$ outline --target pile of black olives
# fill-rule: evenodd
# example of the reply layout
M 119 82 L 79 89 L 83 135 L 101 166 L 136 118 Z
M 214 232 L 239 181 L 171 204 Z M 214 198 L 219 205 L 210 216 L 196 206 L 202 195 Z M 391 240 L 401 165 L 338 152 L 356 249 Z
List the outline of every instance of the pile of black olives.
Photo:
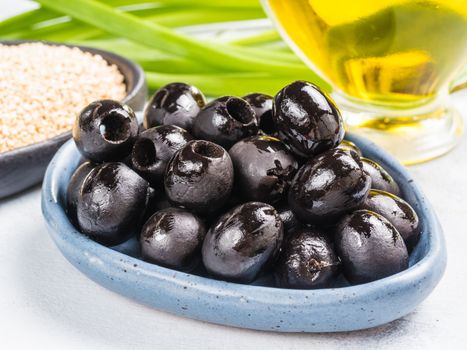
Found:
M 104 100 L 91 103 L 77 117 L 72 136 L 84 160 L 70 180 L 67 195 L 67 211 L 71 220 L 82 233 L 105 245 L 117 245 L 136 235 L 139 240 L 142 258 L 152 263 L 182 271 L 203 271 L 215 278 L 247 284 L 266 274 L 273 275 L 277 287 L 310 289 L 336 286 L 339 280 L 354 284 L 366 283 L 398 273 L 408 267 L 408 254 L 418 242 L 421 230 L 417 214 L 401 196 L 399 186 L 387 171 L 374 161 L 364 158 L 356 145 L 343 139 L 345 133 L 340 112 L 330 98 L 311 83 L 296 80 L 273 96 L 256 93 L 242 97 L 224 96 L 207 103 L 201 91 L 187 84 L 173 83 L 159 89 L 146 106 L 143 125 L 139 124 L 132 110 L 116 101 Z

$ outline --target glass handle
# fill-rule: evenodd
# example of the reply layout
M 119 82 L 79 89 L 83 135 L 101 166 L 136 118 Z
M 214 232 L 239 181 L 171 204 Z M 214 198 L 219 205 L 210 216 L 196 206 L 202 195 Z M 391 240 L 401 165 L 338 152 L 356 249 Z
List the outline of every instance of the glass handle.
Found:
M 451 83 L 450 89 L 450 93 L 452 93 L 467 88 L 467 63 L 466 63 L 463 70 L 461 70 L 461 72 L 459 76 Z

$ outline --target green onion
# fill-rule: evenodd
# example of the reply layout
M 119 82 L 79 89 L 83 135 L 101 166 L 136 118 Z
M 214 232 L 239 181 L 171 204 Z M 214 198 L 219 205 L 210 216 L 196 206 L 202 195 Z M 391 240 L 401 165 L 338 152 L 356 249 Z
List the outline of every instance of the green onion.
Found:
M 139 19 L 133 15 L 121 12 L 99 2 L 90 0 L 37 0 L 43 5 L 57 11 L 62 12 L 89 24 L 93 25 L 115 35 L 125 37 L 150 47 L 158 48 L 162 47 L 168 52 L 176 55 L 187 56 L 216 67 L 232 69 L 242 71 L 255 71 L 259 70 L 272 71 L 279 69 L 286 69 L 292 73 L 306 72 L 306 68 L 301 65 L 278 65 L 262 59 L 248 56 L 224 46 L 201 42 L 173 31 L 166 27 Z
M 233 21 L 243 19 L 252 19 L 257 18 L 260 12 L 256 10 L 233 8 L 228 11 L 223 11 L 213 8 L 191 8 L 182 10 L 171 8 L 153 8 L 147 10 L 143 13 L 139 12 L 138 15 L 143 17 L 147 21 L 155 22 L 168 27 L 176 27 L 223 21 Z M 14 39 L 40 39 L 54 41 L 65 41 L 91 39 L 98 37 L 109 36 L 109 34 L 101 31 L 101 30 L 65 16 L 61 16 L 47 21 L 33 24 L 34 31 L 29 28 L 22 31 L 15 31 L 8 33 L 3 33 L 3 38 Z
M 163 25 L 166 25 L 170 27 L 183 26 L 194 24 L 200 24 L 214 22 L 221 22 L 233 20 L 255 19 L 264 16 L 260 8 L 220 7 L 204 7 L 188 5 L 181 8 L 178 6 L 162 7 L 155 3 L 143 4 L 134 4 L 131 6 L 122 6 L 117 9 L 123 12 L 129 12 L 140 17 L 152 18 L 156 15 L 160 20 L 164 21 Z M 56 30 L 61 30 L 60 25 L 64 22 L 63 19 L 67 22 L 77 22 L 70 18 L 45 8 L 39 8 L 10 18 L 0 23 L 0 35 L 9 34 L 19 31 L 28 30 L 45 27 L 52 27 L 57 24 Z M 191 13 L 197 19 L 193 19 L 186 16 Z M 176 19 L 182 18 L 185 22 L 181 21 Z M 147 5 L 143 7 L 140 5 Z
M 252 45 L 256 45 L 260 44 L 267 43 L 274 41 L 276 41 L 281 38 L 280 37 L 276 30 L 268 30 L 257 34 L 248 36 L 243 38 L 232 40 L 229 42 L 230 44 L 246 46 Z
M 300 79 L 310 80 L 311 76 L 287 76 L 273 75 L 265 73 L 238 73 L 194 74 L 166 74 L 147 71 L 146 76 L 149 87 L 152 91 L 166 84 L 176 81 L 180 81 L 195 85 L 201 89 L 207 96 L 234 95 L 241 96 L 253 92 L 259 91 L 273 95 L 277 93 L 287 82 Z
M 46 9 L 40 8 L 28 11 L 6 19 L 0 23 L 0 35 L 17 31 L 23 30 L 30 27 L 31 23 L 35 23 L 49 20 L 56 17 L 62 16 L 56 12 Z
M 149 87 L 153 90 L 169 82 L 182 81 L 196 85 L 208 95 L 235 94 L 240 95 L 254 91 L 260 91 L 272 94 L 292 80 L 301 79 L 309 80 L 321 86 L 324 90 L 329 91 L 331 87 L 304 65 L 280 39 L 275 30 L 269 30 L 227 42 L 221 37 L 213 36 L 200 40 L 186 34 L 192 30 L 179 31 L 181 27 L 265 18 L 265 14 L 257 0 L 225 0 L 221 2 L 212 2 L 212 0 L 148 0 L 135 3 L 134 0 L 36 0 L 42 6 L 0 22 L 0 37 L 4 39 L 38 39 L 69 43 L 105 49 L 127 57 L 139 63 L 145 71 Z
M 200 64 L 186 58 L 170 55 L 162 51 L 152 49 L 148 49 L 138 44 L 121 39 L 116 39 L 112 40 L 96 40 L 74 41 L 71 43 L 78 45 L 98 48 L 117 53 L 137 62 L 141 65 L 144 70 L 150 70 L 162 73 L 182 73 L 187 74 L 210 73 L 218 71 L 223 71 L 212 67 Z

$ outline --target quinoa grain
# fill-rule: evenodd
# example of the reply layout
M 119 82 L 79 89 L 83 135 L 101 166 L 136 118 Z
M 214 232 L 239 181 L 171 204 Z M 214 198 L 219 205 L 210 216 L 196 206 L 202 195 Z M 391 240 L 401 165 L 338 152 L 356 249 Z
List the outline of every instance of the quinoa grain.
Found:
M 26 43 L 18 45 L 0 45 L 0 153 L 45 140 L 70 130 L 77 114 L 87 105 L 94 100 L 107 99 L 122 100 L 126 94 L 126 89 L 123 76 L 115 65 L 110 65 L 100 56 L 85 52 L 77 48 L 72 48 L 64 46 L 53 46 L 40 43 Z

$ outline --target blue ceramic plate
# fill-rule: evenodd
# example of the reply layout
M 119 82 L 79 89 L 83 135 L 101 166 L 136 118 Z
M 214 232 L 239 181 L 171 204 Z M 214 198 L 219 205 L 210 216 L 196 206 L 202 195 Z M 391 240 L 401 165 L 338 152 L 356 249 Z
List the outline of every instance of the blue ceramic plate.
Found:
M 419 214 L 422 226 L 422 238 L 410 256 L 410 268 L 398 274 L 367 284 L 318 290 L 292 290 L 269 287 L 267 279 L 260 281 L 260 285 L 244 285 L 214 280 L 197 274 L 188 274 L 157 266 L 137 259 L 139 253 L 135 242 L 130 241 L 111 249 L 98 244 L 79 233 L 69 221 L 64 210 L 65 195 L 67 184 L 80 158 L 74 143 L 70 140 L 58 151 L 49 166 L 44 180 L 42 194 L 42 209 L 52 238 L 65 257 L 77 268 L 91 279 L 107 288 L 144 304 L 178 315 L 220 324 L 244 328 L 285 332 L 322 332 L 349 331 L 373 327 L 392 321 L 409 313 L 427 297 L 442 277 L 446 264 L 446 252 L 442 229 L 431 206 L 405 169 L 393 158 L 370 142 L 354 137 L 348 137 L 361 148 L 365 156 L 375 160 L 384 166 L 398 182 L 406 199 Z

